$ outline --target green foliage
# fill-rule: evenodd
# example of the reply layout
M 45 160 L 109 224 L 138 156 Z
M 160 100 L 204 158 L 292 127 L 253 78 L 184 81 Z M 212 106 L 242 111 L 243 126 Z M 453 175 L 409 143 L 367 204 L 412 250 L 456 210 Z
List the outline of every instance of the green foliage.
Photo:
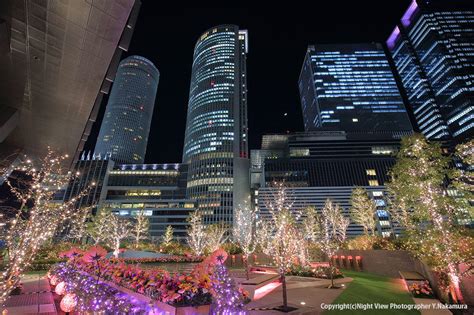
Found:
M 161 246 L 160 248 L 160 252 L 173 255 L 183 255 L 191 252 L 191 248 L 188 246 L 175 241 L 173 241 L 167 246 Z
M 316 278 L 327 279 L 331 278 L 331 270 L 332 268 L 333 277 L 334 279 L 338 278 L 342 278 L 344 277 L 340 270 L 335 267 L 324 266 L 312 267 L 307 265 L 301 266 L 303 265 L 293 265 L 287 270 L 286 275 L 305 277 L 312 277 Z
M 224 249 L 227 253 L 231 255 L 240 254 L 243 252 L 239 245 L 235 243 L 231 242 L 227 242 L 222 245 L 222 249 Z
M 371 249 L 380 250 L 398 250 L 403 248 L 402 243 L 398 240 L 383 237 L 379 236 L 366 235 L 363 235 L 347 240 L 345 247 L 350 250 L 373 250 Z

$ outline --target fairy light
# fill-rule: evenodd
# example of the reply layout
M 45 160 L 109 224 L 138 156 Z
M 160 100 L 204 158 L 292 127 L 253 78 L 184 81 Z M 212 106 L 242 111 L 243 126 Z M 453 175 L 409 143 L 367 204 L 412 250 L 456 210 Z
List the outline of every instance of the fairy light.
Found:
M 51 239 L 61 225 L 67 220 L 75 220 L 81 212 L 76 206 L 75 199 L 61 204 L 52 203 L 56 189 L 50 188 L 63 187 L 69 183 L 71 177 L 64 168 L 66 156 L 59 156 L 49 148 L 46 156 L 35 163 L 32 159 L 25 158 L 15 169 L 24 173 L 24 177 L 6 180 L 7 185 L 20 204 L 19 209 L 16 214 L 7 224 L 7 230 L 5 239 L 9 258 L 5 270 L 1 273 L 0 290 L 0 305 L 4 305 L 12 290 L 17 287 L 24 272 L 31 264 L 41 246 Z M 89 188 L 87 188 L 75 197 L 80 198 L 88 193 Z
M 238 206 L 235 211 L 234 218 L 234 222 L 232 234 L 233 234 L 233 239 L 240 247 L 242 249 L 244 262 L 246 271 L 246 275 L 247 281 L 249 278 L 248 261 L 248 257 L 255 251 L 256 247 L 256 240 L 255 229 L 257 218 L 257 214 L 255 208 L 250 206 L 246 199 L 243 206 Z
M 461 208 L 455 199 L 446 194 L 445 183 L 450 171 L 450 159 L 442 154 L 441 148 L 435 143 L 429 143 L 421 134 L 403 139 L 401 149 L 397 156 L 398 160 L 391 172 L 391 181 L 388 185 L 388 189 L 392 198 L 391 204 L 393 217 L 406 228 L 408 237 L 407 246 L 416 256 L 428 262 L 432 269 L 445 275 L 448 281 L 445 286 L 446 291 L 451 285 L 459 300 L 462 301 L 462 295 L 459 289 L 460 273 L 458 267 L 461 262 L 472 267 L 472 260 L 463 251 L 458 233 L 459 229 L 455 224 L 454 219 Z M 466 161 L 474 158 L 474 142 L 471 141 L 457 148 L 457 154 L 461 156 L 463 152 L 467 152 Z M 454 180 L 454 185 L 458 184 L 457 180 L 465 181 L 459 177 Z
M 270 209 L 271 219 L 267 220 L 258 220 L 256 232 L 258 243 L 264 253 L 272 258 L 275 264 L 282 283 L 283 303 L 284 308 L 288 307 L 286 291 L 286 280 L 285 275 L 287 270 L 297 261 L 303 264 L 305 263 L 306 243 L 301 241 L 304 237 L 296 224 L 297 219 L 302 215 L 293 209 L 293 200 L 287 191 L 283 183 L 273 183 L 277 188 L 271 199 L 266 200 L 268 209 Z
M 349 219 L 345 218 L 338 204 L 334 204 L 330 199 L 327 199 L 324 206 L 321 210 L 320 223 L 320 234 L 319 243 L 323 251 L 329 259 L 329 263 L 331 280 L 331 287 L 335 286 L 334 285 L 333 272 L 332 259 L 331 259 L 340 248 L 346 237 L 346 231 L 350 222 Z
M 196 211 L 188 216 L 188 220 L 189 226 L 187 230 L 188 237 L 187 238 L 187 242 L 191 249 L 195 255 L 199 256 L 203 255 L 206 244 L 206 238 L 205 227 L 203 223 L 202 216 L 198 211 Z

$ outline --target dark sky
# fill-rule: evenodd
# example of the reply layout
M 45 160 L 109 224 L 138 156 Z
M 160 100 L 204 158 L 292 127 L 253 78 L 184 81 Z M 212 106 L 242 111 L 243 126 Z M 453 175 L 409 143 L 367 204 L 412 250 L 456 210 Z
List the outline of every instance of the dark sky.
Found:
M 249 50 L 247 62 L 248 82 L 248 109 L 250 150 L 260 147 L 261 134 L 303 130 L 297 80 L 308 44 L 327 43 L 384 42 L 412 0 L 351 1 L 347 0 L 329 1 L 286 2 L 279 6 L 280 1 L 273 1 L 271 5 L 260 8 L 250 6 L 226 7 L 204 6 L 215 2 L 199 1 L 200 6 L 187 6 L 181 0 L 176 7 L 162 5 L 164 1 L 152 0 L 142 0 L 142 6 L 129 51 L 124 57 L 133 54 L 142 55 L 155 63 L 160 72 L 160 79 L 146 158 L 147 163 L 181 162 L 193 51 L 196 40 L 206 30 L 218 24 L 236 24 L 249 31 Z M 93 148 L 100 127 L 97 123 L 86 147 Z

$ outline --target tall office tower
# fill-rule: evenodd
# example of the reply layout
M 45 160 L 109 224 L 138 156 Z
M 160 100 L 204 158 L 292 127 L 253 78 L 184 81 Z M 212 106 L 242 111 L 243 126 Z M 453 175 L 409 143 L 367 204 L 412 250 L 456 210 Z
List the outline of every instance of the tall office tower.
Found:
M 26 153 L 31 156 L 41 157 L 46 154 L 48 146 L 71 157 L 67 162 L 78 161 L 104 95 L 109 93 L 110 85 L 114 78 L 122 52 L 127 51 L 134 29 L 140 7 L 140 0 L 68 1 L 33 1 L 1 0 L 0 5 L 0 92 L 0 160 L 5 156 L 11 157 L 14 152 Z
M 119 67 L 106 109 L 95 149 L 95 154 L 109 155 L 112 160 L 118 163 L 132 163 L 143 164 L 145 156 L 148 138 L 154 107 L 159 78 L 159 72 L 152 62 L 143 57 L 137 56 L 131 56 L 121 61 Z
M 447 139 L 454 138 L 455 142 L 470 138 L 474 133 L 474 53 L 474 12 L 471 0 L 464 0 L 442 1 L 438 0 L 426 1 L 413 1 L 410 6 L 388 39 L 387 43 L 417 122 L 419 129 L 427 138 L 436 139 Z
M 243 203 L 243 200 L 249 196 L 249 161 L 248 157 L 246 59 L 248 48 L 248 33 L 234 25 L 220 25 L 205 31 L 197 41 L 194 52 L 183 156 L 183 163 L 189 164 L 187 190 L 188 198 L 197 200 L 201 212 L 206 223 L 220 222 L 233 223 L 233 207 Z
M 309 45 L 299 79 L 299 87 L 305 130 L 308 131 L 324 129 L 364 132 L 387 132 L 402 135 L 412 132 L 412 127 L 390 66 L 381 44 L 369 43 L 365 44 Z

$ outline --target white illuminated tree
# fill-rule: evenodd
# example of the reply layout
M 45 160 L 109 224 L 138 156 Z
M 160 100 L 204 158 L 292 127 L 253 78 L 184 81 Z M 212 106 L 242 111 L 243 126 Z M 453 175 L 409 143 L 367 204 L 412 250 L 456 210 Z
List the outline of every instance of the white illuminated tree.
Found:
M 204 230 L 205 234 L 205 248 L 211 253 L 217 250 L 222 247 L 222 246 L 226 241 L 228 237 L 226 235 L 228 229 L 226 228 L 224 224 L 220 223 L 219 224 L 215 224 L 207 225 Z
M 132 230 L 132 235 L 135 242 L 135 248 L 138 248 L 140 241 L 148 239 L 149 225 L 149 220 L 144 209 L 138 210 L 135 216 L 135 219 Z
M 351 205 L 350 212 L 352 220 L 363 227 L 365 235 L 369 235 L 369 230 L 372 235 L 376 234 L 375 233 L 375 227 L 376 223 L 375 218 L 375 214 L 377 207 L 375 203 L 369 196 L 367 192 L 364 188 L 360 187 L 353 188 L 351 199 L 350 201 Z
M 115 258 L 119 258 L 120 247 L 122 240 L 126 239 L 133 235 L 133 225 L 129 219 L 120 217 L 119 215 L 111 214 L 107 230 L 108 236 L 107 240 L 110 246 L 114 249 L 113 254 Z
M 174 230 L 172 226 L 170 225 L 168 225 L 163 236 L 162 241 L 162 246 L 167 247 L 171 245 L 173 241 Z
M 232 231 L 233 241 L 239 245 L 243 253 L 243 257 L 246 273 L 246 278 L 249 279 L 249 275 L 248 260 L 249 256 L 255 251 L 256 245 L 256 237 L 255 230 L 257 217 L 255 209 L 246 202 L 243 206 L 240 206 L 236 208 L 234 216 L 233 230 Z
M 303 226 L 304 234 L 305 239 L 306 239 L 311 242 L 315 242 L 317 241 L 320 234 L 319 229 L 320 228 L 319 219 L 317 211 L 315 207 L 310 206 L 305 209 L 304 214 Z
M 50 240 L 64 223 L 68 220 L 75 220 L 82 215 L 81 209 L 76 207 L 77 200 L 89 192 L 89 187 L 67 202 L 60 204 L 53 202 L 55 193 L 60 189 L 66 186 L 75 175 L 67 171 L 64 165 L 68 156 L 60 156 L 49 148 L 46 156 L 38 161 L 34 161 L 26 158 L 18 164 L 15 172 L 7 179 L 6 183 L 19 202 L 19 206 L 12 219 L 7 222 L 6 242 L 8 257 L 6 268 L 1 272 L 0 287 L 0 306 L 4 304 L 12 290 L 19 285 L 20 280 L 25 271 L 29 267 L 41 246 Z
M 275 192 L 269 199 L 265 200 L 267 209 L 270 211 L 271 218 L 266 218 L 259 220 L 256 234 L 259 245 L 264 253 L 273 259 L 276 266 L 282 285 L 283 304 L 281 308 L 284 312 L 289 310 L 287 296 L 286 277 L 285 275 L 288 269 L 296 262 L 303 263 L 301 255 L 305 252 L 306 242 L 302 241 L 304 238 L 296 221 L 301 216 L 300 212 L 293 209 L 293 201 L 286 188 L 283 183 L 274 183 Z
M 320 225 L 319 231 L 320 231 L 319 243 L 321 248 L 328 258 L 329 260 L 331 283 L 331 288 L 334 287 L 332 257 L 340 248 L 346 237 L 346 231 L 350 222 L 349 219 L 345 218 L 338 204 L 334 204 L 330 199 L 327 199 L 323 208 L 322 208 L 319 221 Z
M 115 215 L 112 213 L 110 208 L 104 207 L 99 209 L 98 208 L 96 215 L 91 217 L 91 221 L 87 227 L 87 235 L 91 237 L 94 241 L 94 245 L 98 245 L 100 243 L 105 243 L 109 237 L 110 223 L 111 218 Z
M 189 225 L 187 231 L 188 236 L 187 238 L 187 242 L 194 254 L 200 256 L 204 253 L 204 250 L 206 246 L 206 239 L 205 226 L 202 219 L 202 215 L 197 211 L 196 211 L 189 215 L 188 220 Z

